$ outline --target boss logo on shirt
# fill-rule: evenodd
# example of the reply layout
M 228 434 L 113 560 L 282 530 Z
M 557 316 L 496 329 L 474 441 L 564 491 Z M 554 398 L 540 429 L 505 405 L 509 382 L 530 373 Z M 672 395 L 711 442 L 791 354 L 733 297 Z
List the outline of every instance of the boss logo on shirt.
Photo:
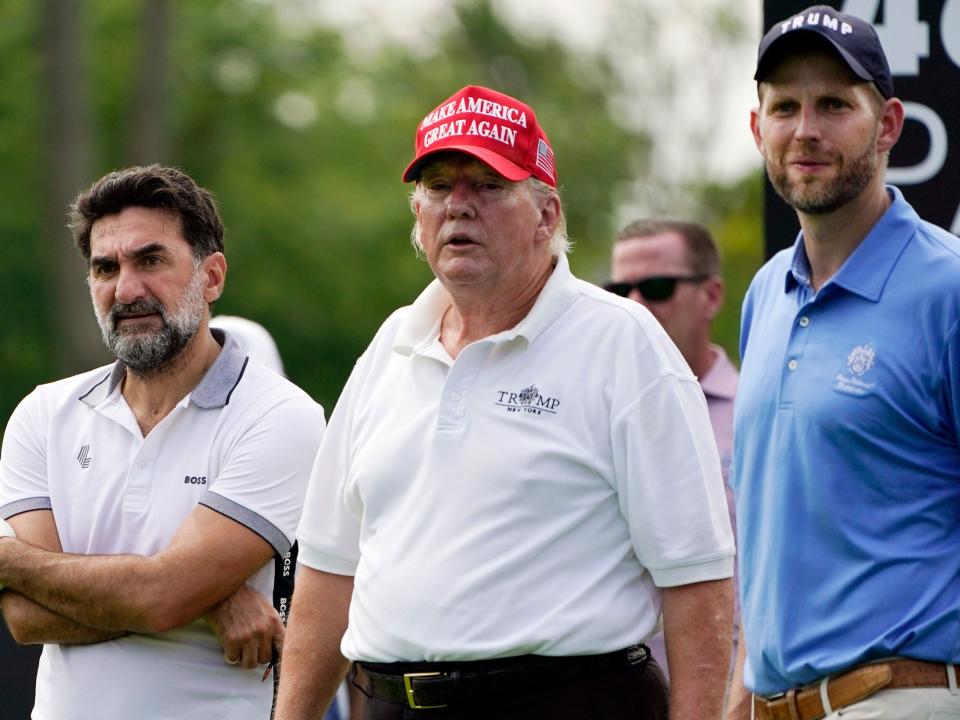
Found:
M 537 415 L 550 414 L 557 414 L 560 400 L 542 395 L 536 385 L 529 385 L 518 392 L 506 391 L 497 391 L 498 398 L 495 403 L 497 406 L 504 407 L 508 412 Z
M 192 476 L 186 475 L 184 479 L 184 484 L 199 485 L 207 485 L 207 476 Z

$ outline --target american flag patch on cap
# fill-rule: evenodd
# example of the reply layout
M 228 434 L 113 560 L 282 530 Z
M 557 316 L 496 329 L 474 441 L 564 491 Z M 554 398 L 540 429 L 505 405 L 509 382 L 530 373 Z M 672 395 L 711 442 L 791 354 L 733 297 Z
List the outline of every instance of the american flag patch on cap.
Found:
M 536 161 L 536 165 L 548 175 L 552 180 L 556 177 L 554 156 L 551 148 L 541 137 L 538 142 Z

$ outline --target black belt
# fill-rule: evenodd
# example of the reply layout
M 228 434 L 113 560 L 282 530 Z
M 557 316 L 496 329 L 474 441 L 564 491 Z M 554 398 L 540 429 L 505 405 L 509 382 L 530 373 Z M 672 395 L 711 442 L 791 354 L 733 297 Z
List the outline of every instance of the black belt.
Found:
M 418 709 L 440 708 L 466 701 L 472 701 L 529 689 L 539 684 L 556 683 L 587 671 L 604 667 L 617 667 L 646 664 L 651 657 L 646 645 L 638 644 L 622 650 L 600 655 L 558 657 L 531 655 L 491 660 L 425 663 L 397 663 L 389 664 L 358 662 L 352 682 L 365 694 Z

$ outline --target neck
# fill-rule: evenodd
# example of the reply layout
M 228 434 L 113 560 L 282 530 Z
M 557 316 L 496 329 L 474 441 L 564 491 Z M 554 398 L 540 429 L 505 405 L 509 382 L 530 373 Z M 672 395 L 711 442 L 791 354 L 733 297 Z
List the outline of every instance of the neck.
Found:
M 797 212 L 803 234 L 804 246 L 811 267 L 811 282 L 813 289 L 817 290 L 832 277 L 846 260 L 856 249 L 892 203 L 882 183 L 871 185 L 855 198 L 832 213 L 819 215 Z
M 140 375 L 128 369 L 123 382 L 122 393 L 138 422 L 142 433 L 145 437 L 176 405 L 197 386 L 222 349 L 203 322 L 186 346 L 168 365 L 159 371 L 146 376 Z
M 710 345 L 708 340 L 699 343 L 695 351 L 690 353 L 690 355 L 685 357 L 692 371 L 701 380 L 711 369 L 716 359 L 716 353 Z
M 464 348 L 471 343 L 514 327 L 529 313 L 553 271 L 554 264 L 552 258 L 549 264 L 512 292 L 487 290 L 475 290 L 471 288 L 448 287 L 453 302 L 441 320 L 440 341 L 450 356 L 455 359 Z

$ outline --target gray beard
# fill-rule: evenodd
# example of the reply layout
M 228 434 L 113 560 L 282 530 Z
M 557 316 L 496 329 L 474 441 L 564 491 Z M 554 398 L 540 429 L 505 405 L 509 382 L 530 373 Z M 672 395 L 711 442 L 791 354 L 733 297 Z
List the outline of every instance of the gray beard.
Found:
M 865 152 L 852 160 L 849 165 L 841 167 L 839 175 L 827 185 L 818 190 L 790 180 L 785 169 L 778 171 L 771 168 L 769 162 L 766 163 L 766 172 L 777 194 L 795 210 L 809 214 L 818 215 L 829 214 L 842 207 L 855 198 L 866 188 L 876 175 L 879 168 L 879 162 L 875 150 L 876 130 Z
M 171 367 L 196 333 L 204 316 L 207 306 L 202 293 L 202 274 L 196 271 L 181 300 L 172 312 L 157 300 L 143 300 L 128 304 L 114 303 L 108 313 L 101 313 L 94 302 L 94 308 L 104 342 L 114 356 L 136 375 L 143 377 L 155 375 Z M 159 313 L 162 321 L 162 327 L 155 333 L 132 332 L 128 333 L 117 329 L 118 317 L 124 313 Z

